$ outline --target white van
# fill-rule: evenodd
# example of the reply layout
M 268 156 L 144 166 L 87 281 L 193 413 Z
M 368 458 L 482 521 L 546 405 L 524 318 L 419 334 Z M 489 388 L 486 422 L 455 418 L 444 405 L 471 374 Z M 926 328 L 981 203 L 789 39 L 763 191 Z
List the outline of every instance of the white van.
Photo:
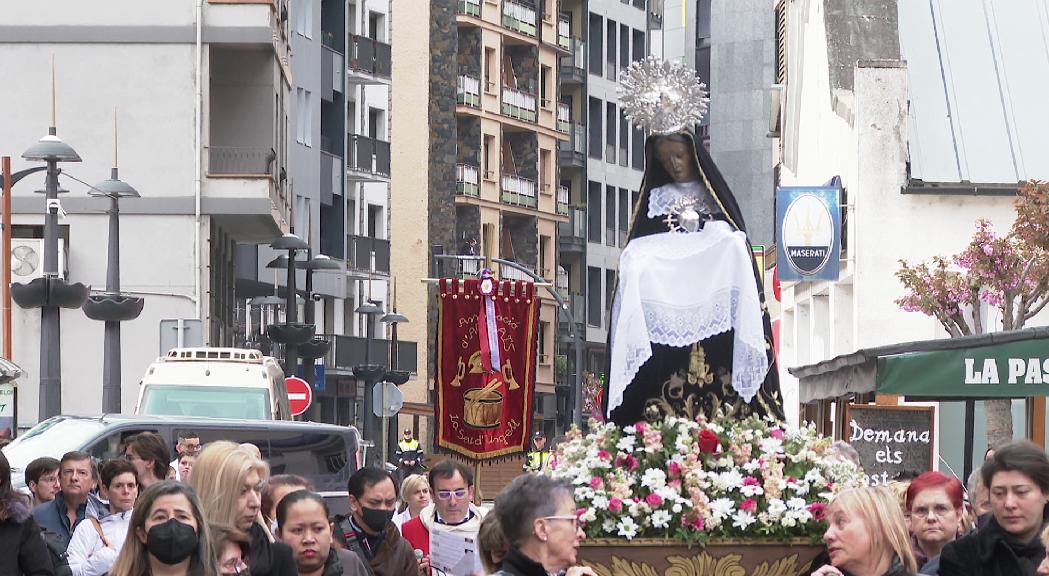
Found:
M 275 358 L 264 356 L 257 350 L 229 348 L 174 348 L 150 366 L 141 380 L 136 415 L 198 416 L 256 420 L 292 420 L 283 371 Z

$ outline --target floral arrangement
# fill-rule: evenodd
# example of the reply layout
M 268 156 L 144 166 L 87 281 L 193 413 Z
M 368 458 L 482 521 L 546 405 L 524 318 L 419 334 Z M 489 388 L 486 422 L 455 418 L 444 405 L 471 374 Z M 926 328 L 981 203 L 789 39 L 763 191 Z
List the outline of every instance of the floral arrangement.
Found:
M 859 467 L 827 451 L 831 439 L 820 437 L 812 426 L 792 428 L 756 417 L 743 420 L 719 417 L 710 421 L 669 418 L 657 423 L 640 423 L 622 428 L 610 423 L 591 423 L 591 432 L 585 435 L 575 428 L 552 454 L 549 475 L 569 480 L 574 485 L 579 518 L 588 537 L 607 538 L 670 538 L 702 544 L 713 538 L 817 538 L 825 531 L 824 514 L 826 503 L 839 491 L 864 484 Z

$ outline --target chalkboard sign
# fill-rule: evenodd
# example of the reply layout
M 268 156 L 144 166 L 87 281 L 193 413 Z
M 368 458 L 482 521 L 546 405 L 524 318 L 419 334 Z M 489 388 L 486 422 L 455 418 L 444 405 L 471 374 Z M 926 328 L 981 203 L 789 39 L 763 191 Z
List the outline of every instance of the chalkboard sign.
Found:
M 860 405 L 847 405 L 845 413 L 846 430 L 845 439 L 857 450 L 870 485 L 881 485 L 893 480 L 903 471 L 920 472 L 931 470 L 933 463 L 933 407 Z

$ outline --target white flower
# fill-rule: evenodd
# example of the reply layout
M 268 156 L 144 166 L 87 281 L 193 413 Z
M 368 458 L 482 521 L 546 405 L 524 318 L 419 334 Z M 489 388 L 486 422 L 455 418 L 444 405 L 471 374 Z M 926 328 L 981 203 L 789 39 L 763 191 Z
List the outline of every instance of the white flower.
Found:
M 602 526 L 602 531 L 606 533 L 612 533 L 616 528 L 616 523 L 614 519 L 608 518 L 603 521 Z
M 747 473 L 752 474 L 760 468 L 761 466 L 760 462 L 756 459 L 753 459 L 748 462 L 742 465 L 742 467 Z
M 666 501 L 674 501 L 678 499 L 680 495 L 680 489 L 669 486 L 665 486 L 656 490 L 654 492 Z
M 656 491 L 666 486 L 666 474 L 662 469 L 651 468 L 646 470 L 642 476 L 641 485 L 648 488 L 653 491 Z
M 594 508 L 604 510 L 608 510 L 609 500 L 605 495 L 601 494 L 595 494 L 592 500 L 592 504 Z
M 805 482 L 812 484 L 819 484 L 825 482 L 821 472 L 818 468 L 811 468 L 806 474 L 804 478 Z
M 764 493 L 762 486 L 753 484 L 749 485 L 741 486 L 739 490 L 741 494 L 748 498 L 752 498 L 760 495 Z
M 625 537 L 628 539 L 633 539 L 637 534 L 638 530 L 638 526 L 631 517 L 623 517 L 618 524 L 618 535 Z
M 578 517 L 582 522 L 589 523 L 595 521 L 597 517 L 596 514 L 596 510 L 593 508 L 587 508 L 583 514 Z
M 735 509 L 735 504 L 730 498 L 720 498 L 710 502 L 709 507 L 713 518 L 722 519 L 731 516 Z
M 783 442 L 779 439 L 770 437 L 762 439 L 759 443 L 759 446 L 762 452 L 768 454 L 775 454 L 783 451 Z
M 620 439 L 617 443 L 616 448 L 628 453 L 635 450 L 636 437 L 632 435 L 627 435 Z
M 651 519 L 652 528 L 664 528 L 668 527 L 672 517 L 670 513 L 664 510 L 658 510 L 652 514 Z
M 718 490 L 727 491 L 737 489 L 742 486 L 743 478 L 742 474 L 738 470 L 733 469 L 720 473 L 714 480 L 714 485 Z
M 675 514 L 679 514 L 682 512 L 683 508 L 681 503 L 676 503 L 672 506 L 671 511 Z
M 588 486 L 580 486 L 575 489 L 575 496 L 576 500 L 587 500 L 593 497 L 594 493 L 593 489 Z
M 780 516 L 787 511 L 787 507 L 781 499 L 769 499 L 766 512 L 770 517 L 775 518 Z
M 733 526 L 740 529 L 745 530 L 756 521 L 754 516 L 750 513 L 746 511 L 738 511 L 733 517 Z
M 807 495 L 810 490 L 810 485 L 806 482 L 801 482 L 790 485 L 793 491 L 799 495 Z
M 791 510 L 805 510 L 807 506 L 805 499 L 795 497 L 790 499 L 786 502 L 787 507 Z

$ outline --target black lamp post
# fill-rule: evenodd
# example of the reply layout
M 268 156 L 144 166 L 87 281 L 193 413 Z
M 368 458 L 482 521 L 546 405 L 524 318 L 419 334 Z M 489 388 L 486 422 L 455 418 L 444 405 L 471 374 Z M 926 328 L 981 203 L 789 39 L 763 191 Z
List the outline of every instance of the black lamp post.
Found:
M 393 311 L 383 316 L 380 321 L 391 326 L 390 354 L 389 369 L 385 375 L 385 380 L 399 386 L 408 380 L 409 372 L 398 369 L 398 340 L 397 327 L 399 323 L 408 323 L 408 318 L 396 311 L 396 300 L 394 300 Z M 397 444 L 398 426 L 389 424 L 383 417 L 383 425 L 385 429 L 384 461 L 389 461 L 389 451 Z M 385 397 L 382 405 L 386 405 Z
M 369 321 L 369 317 L 377 317 L 383 315 L 385 311 L 372 300 L 368 300 L 367 302 L 357 307 L 354 312 L 365 316 L 365 336 L 366 344 L 364 364 L 355 366 L 353 370 L 356 377 L 363 378 L 365 383 L 363 414 L 363 428 L 366 439 L 374 442 L 380 438 L 376 417 L 373 410 L 374 400 L 374 384 L 380 380 L 386 372 L 386 368 L 381 365 L 371 363 L 370 353 L 372 338 L 372 328 Z
M 297 315 L 296 290 L 296 252 L 310 249 L 308 244 L 296 235 L 292 234 L 286 234 L 269 245 L 275 250 L 287 251 L 287 288 L 285 322 L 281 324 L 272 324 L 267 327 L 267 334 L 270 340 L 285 345 L 285 375 L 289 377 L 295 375 L 298 362 L 298 346 L 310 341 L 314 337 L 315 329 L 313 325 L 298 322 Z
M 14 283 L 11 287 L 11 298 L 22 308 L 41 308 L 39 419 L 44 419 L 60 414 L 62 410 L 61 349 L 60 308 L 79 308 L 88 296 L 89 288 L 81 283 L 70 283 L 59 276 L 58 261 L 58 217 L 60 210 L 58 177 L 61 172 L 58 162 L 80 162 L 81 158 L 73 148 L 58 138 L 54 118 L 54 108 L 52 103 L 51 125 L 48 133 L 22 155 L 23 160 L 46 162 L 44 245 L 44 267 L 42 276 L 24 284 Z

